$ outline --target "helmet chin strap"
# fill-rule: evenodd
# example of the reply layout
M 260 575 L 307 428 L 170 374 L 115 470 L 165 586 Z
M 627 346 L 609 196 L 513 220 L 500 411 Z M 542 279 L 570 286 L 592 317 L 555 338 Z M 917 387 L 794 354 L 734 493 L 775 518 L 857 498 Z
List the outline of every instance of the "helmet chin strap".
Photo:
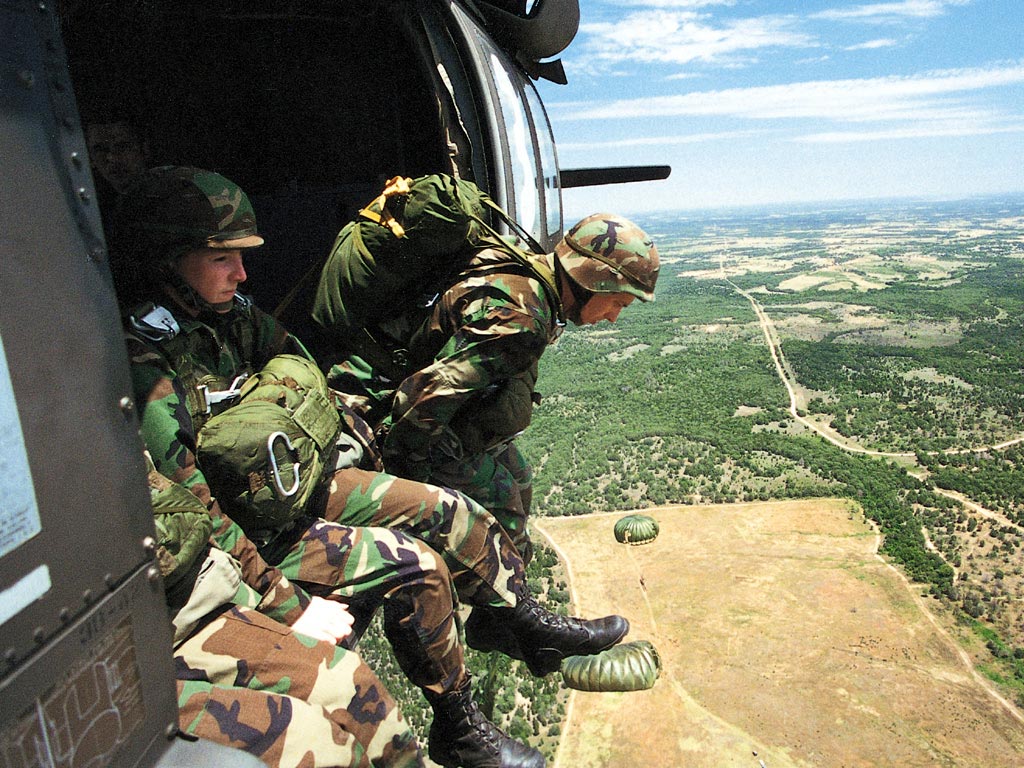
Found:
M 233 298 L 227 301 L 214 304 L 207 301 L 172 268 L 167 276 L 167 286 L 172 297 L 195 317 L 205 312 L 221 314 L 231 310 L 235 303 Z

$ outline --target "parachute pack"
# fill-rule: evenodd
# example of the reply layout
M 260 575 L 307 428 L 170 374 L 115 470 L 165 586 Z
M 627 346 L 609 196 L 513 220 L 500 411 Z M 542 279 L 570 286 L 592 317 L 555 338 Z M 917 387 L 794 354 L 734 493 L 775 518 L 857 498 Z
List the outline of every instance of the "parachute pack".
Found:
M 324 376 L 315 363 L 297 355 L 280 355 L 271 359 L 263 369 L 248 379 L 242 387 L 239 401 L 225 411 L 211 418 L 200 431 L 197 440 L 197 460 L 219 501 L 231 518 L 255 541 L 267 540 L 306 512 L 307 504 L 321 485 L 327 466 L 335 466 L 335 447 L 341 432 L 341 420 Z
M 444 174 L 434 174 L 413 179 L 397 177 L 389 181 L 382 194 L 340 231 L 322 271 L 312 314 L 313 319 L 345 347 L 364 339 L 364 333 L 386 319 L 397 316 L 410 309 L 410 298 L 443 291 L 445 278 L 454 276 L 464 267 L 475 252 L 483 248 L 496 248 L 506 253 L 511 261 L 530 271 L 548 289 L 556 293 L 553 271 L 536 256 L 544 250 L 499 206 L 474 183 Z M 527 242 L 535 254 L 520 249 L 501 236 L 486 220 L 489 211 L 505 222 Z

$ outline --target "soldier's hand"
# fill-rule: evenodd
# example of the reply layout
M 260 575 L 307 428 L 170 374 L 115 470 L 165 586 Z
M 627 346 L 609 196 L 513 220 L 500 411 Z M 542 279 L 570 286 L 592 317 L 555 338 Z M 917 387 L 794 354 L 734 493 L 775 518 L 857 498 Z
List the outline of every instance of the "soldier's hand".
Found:
M 291 628 L 294 631 L 316 639 L 326 641 L 335 644 L 351 634 L 355 619 L 344 604 L 314 596 L 307 608 Z

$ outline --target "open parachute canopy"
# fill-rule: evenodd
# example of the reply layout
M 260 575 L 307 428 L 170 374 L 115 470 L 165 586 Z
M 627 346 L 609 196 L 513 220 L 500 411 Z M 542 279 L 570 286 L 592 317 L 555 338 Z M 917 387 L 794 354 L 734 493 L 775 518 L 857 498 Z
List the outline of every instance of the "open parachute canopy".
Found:
M 647 544 L 657 538 L 660 529 L 656 520 L 650 516 L 635 514 L 624 517 L 617 521 L 614 527 L 614 535 L 618 542 L 633 545 Z

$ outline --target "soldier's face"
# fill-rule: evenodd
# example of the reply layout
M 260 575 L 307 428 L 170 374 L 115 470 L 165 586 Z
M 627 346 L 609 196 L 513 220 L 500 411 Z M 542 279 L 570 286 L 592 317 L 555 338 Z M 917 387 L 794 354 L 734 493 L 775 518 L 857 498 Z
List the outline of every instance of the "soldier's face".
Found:
M 239 249 L 198 248 L 188 252 L 178 260 L 177 269 L 181 277 L 208 303 L 222 312 L 229 311 L 235 293 L 238 287 L 247 277 L 243 262 L 243 251 Z
M 135 135 L 131 126 L 124 122 L 88 125 L 86 129 L 86 139 L 89 156 L 94 170 L 114 187 L 117 192 L 123 192 L 133 178 L 145 169 L 146 159 L 145 148 Z
M 579 325 L 592 325 L 604 320 L 614 323 L 623 309 L 631 304 L 634 300 L 635 296 L 625 293 L 595 293 L 579 311 Z

